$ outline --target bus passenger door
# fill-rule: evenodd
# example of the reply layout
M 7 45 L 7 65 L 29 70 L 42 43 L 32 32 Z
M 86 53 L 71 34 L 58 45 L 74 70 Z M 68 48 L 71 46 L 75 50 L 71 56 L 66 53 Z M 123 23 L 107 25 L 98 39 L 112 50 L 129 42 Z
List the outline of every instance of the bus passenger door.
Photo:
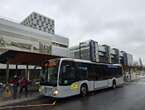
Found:
M 95 82 L 95 89 L 97 89 L 106 88 L 108 85 L 108 81 L 105 77 L 105 73 L 106 69 L 105 65 L 100 65 L 102 64 L 96 66 L 96 68 L 97 80 Z

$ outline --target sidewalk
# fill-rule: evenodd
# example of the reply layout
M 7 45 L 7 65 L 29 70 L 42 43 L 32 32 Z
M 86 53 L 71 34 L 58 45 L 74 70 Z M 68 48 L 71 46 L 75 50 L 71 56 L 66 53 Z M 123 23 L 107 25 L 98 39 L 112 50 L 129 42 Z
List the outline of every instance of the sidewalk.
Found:
M 20 96 L 18 95 L 15 99 L 11 96 L 12 97 L 8 97 L 0 96 L 0 106 L 2 106 L 14 104 L 27 101 L 33 100 L 39 98 L 40 96 L 39 92 L 32 92 L 30 91 L 26 97 L 25 94 L 23 94 Z

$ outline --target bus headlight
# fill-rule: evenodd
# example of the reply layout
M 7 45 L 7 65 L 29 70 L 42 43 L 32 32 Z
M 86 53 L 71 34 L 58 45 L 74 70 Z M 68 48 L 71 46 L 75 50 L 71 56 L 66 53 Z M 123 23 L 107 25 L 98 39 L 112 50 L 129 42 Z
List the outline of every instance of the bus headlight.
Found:
M 57 96 L 59 93 L 59 91 L 57 89 L 53 91 L 53 96 Z
M 39 92 L 41 92 L 45 89 L 43 88 L 45 87 L 41 86 L 40 85 Z

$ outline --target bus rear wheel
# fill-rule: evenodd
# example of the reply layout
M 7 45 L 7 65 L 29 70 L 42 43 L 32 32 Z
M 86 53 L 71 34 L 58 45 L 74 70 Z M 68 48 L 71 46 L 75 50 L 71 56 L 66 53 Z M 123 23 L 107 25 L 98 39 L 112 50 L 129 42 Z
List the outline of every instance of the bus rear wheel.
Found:
M 113 80 L 112 87 L 114 90 L 116 87 L 116 82 L 117 81 Z
M 87 95 L 88 91 L 87 85 L 85 84 L 83 84 L 80 89 L 80 95 L 84 97 L 85 96 Z

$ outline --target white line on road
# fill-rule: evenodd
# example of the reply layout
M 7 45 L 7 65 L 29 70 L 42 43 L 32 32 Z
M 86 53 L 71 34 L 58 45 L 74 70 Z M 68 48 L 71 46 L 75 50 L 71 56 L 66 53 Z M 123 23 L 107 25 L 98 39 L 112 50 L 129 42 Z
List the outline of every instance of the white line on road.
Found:
M 145 85 L 145 82 L 134 82 L 130 84 L 134 84 L 137 85 L 137 84 L 141 85 Z
M 52 104 L 43 104 L 29 105 L 22 105 L 10 106 L 0 107 L 0 110 L 10 109 L 17 108 L 24 108 L 31 107 L 35 107 L 48 106 L 53 106 L 57 103 L 56 102 L 55 100 Z

